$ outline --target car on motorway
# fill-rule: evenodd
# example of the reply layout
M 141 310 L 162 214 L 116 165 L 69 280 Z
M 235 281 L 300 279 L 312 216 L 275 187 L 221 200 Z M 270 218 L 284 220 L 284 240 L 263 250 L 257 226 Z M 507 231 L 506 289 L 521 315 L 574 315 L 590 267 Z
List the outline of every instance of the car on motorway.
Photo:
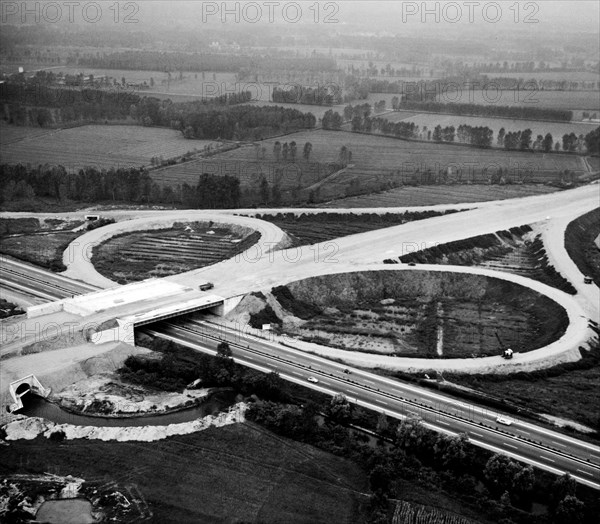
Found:
M 347 374 L 351 374 L 351 371 L 350 370 L 346 368 L 346 369 L 343 370 L 343 373 Z
M 592 278 L 588 276 L 584 276 L 584 283 L 587 284 L 592 284 L 593 280 Z
M 408 265 L 412 267 L 416 266 L 416 263 L 414 262 L 409 262 Z
M 214 288 L 214 284 L 211 282 L 206 282 L 206 283 L 199 285 L 199 290 L 204 291 L 210 290 L 210 289 Z
M 512 420 L 506 417 L 502 416 L 498 416 L 495 421 L 501 424 L 509 426 L 512 425 Z
M 312 383 L 318 383 L 318 379 L 312 376 L 311 376 L 307 378 L 308 381 Z

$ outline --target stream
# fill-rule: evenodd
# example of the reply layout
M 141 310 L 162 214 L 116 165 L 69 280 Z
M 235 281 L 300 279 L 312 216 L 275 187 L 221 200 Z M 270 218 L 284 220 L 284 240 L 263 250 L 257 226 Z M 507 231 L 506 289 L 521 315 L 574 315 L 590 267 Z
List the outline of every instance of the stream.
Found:
M 158 426 L 188 422 L 222 411 L 234 404 L 236 394 L 232 391 L 219 391 L 214 393 L 206 400 L 200 404 L 174 412 L 161 414 L 120 417 L 92 416 L 77 414 L 63 409 L 58 405 L 36 395 L 28 394 L 23 398 L 24 406 L 18 413 L 32 417 L 40 417 L 58 424 L 68 424 L 82 426 L 115 427 Z

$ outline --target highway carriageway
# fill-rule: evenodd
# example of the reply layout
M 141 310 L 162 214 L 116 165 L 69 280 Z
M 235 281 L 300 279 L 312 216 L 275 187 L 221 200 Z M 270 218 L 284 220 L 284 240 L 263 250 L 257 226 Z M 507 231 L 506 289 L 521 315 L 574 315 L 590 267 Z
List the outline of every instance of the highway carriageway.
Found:
M 473 444 L 560 475 L 569 472 L 577 481 L 600 490 L 600 447 L 514 418 L 511 430 L 499 428 L 496 422 L 497 413 L 419 387 L 383 377 L 245 334 L 201 321 L 186 319 L 179 323 L 163 322 L 145 328 L 140 331 L 162 337 L 203 352 L 215 355 L 217 345 L 224 341 L 230 345 L 236 362 L 264 372 L 277 371 L 283 379 L 332 395 L 343 393 L 351 402 L 399 419 L 412 415 L 419 416 L 427 427 L 451 435 L 466 433 Z M 317 377 L 318 383 L 308 382 L 309 377 Z
M 4 256 L 0 256 L 0 279 L 3 287 L 9 288 L 51 301 L 98 290 L 97 287 L 73 280 Z

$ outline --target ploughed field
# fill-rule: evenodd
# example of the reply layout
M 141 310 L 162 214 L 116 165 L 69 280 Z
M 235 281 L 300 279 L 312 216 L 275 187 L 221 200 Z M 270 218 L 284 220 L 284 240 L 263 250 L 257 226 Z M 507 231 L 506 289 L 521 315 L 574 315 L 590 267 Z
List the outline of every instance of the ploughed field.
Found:
M 425 206 L 443 204 L 453 204 L 500 200 L 525 197 L 541 194 L 547 194 L 557 191 L 556 187 L 539 184 L 497 185 L 470 184 L 468 185 L 454 185 L 420 186 L 416 187 L 406 186 L 368 194 L 342 198 L 319 204 L 318 207 L 327 208 L 360 208 L 383 207 Z
M 128 233 L 114 237 L 94 249 L 93 261 L 96 269 L 106 277 L 123 284 L 142 280 L 152 277 L 163 277 L 184 272 L 214 264 L 244 251 L 258 240 L 260 233 L 238 227 L 213 227 L 208 223 L 192 223 L 190 224 L 178 224 L 172 229 Z
M 0 162 L 12 164 L 40 164 L 61 165 L 70 171 L 76 171 L 87 166 L 101 168 L 150 166 L 152 157 L 169 158 L 179 156 L 195 149 L 201 149 L 212 141 L 197 140 L 191 141 L 184 138 L 180 132 L 171 129 L 157 128 L 129 125 L 88 125 L 66 129 L 54 129 L 26 128 L 3 124 L 0 128 L 2 132 Z
M 525 352 L 542 347 L 558 339 L 564 332 L 568 323 L 566 312 L 555 302 L 533 291 L 503 280 L 476 275 L 420 271 L 373 271 L 315 277 L 291 283 L 285 288 L 274 288 L 273 293 L 290 317 L 283 317 L 282 328 L 285 332 L 308 341 L 352 351 L 393 355 L 402 357 L 441 358 L 463 358 L 498 355 L 508 346 L 516 352 Z

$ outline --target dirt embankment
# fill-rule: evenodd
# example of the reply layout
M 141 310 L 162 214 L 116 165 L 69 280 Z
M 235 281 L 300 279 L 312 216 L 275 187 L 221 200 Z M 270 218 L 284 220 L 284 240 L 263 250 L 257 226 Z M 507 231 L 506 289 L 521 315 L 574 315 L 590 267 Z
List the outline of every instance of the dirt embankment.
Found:
M 600 287 L 600 244 L 600 207 L 580 217 L 569 224 L 565 232 L 565 247 L 569 255 L 583 274 L 590 276 L 593 280 L 596 286 Z
M 478 275 L 420 271 L 369 271 L 315 277 L 273 289 L 271 293 L 256 294 L 241 303 L 229 316 L 239 322 L 247 319 L 255 328 L 266 322 L 277 325 L 281 331 L 304 340 L 349 350 L 410 357 L 441 358 L 457 358 L 499 355 L 506 346 L 518 352 L 525 352 L 545 346 L 562 336 L 568 324 L 568 318 L 563 308 L 546 297 L 510 282 Z
M 576 288 L 566 279 L 550 264 L 540 235 L 535 233 L 530 226 L 525 225 L 507 230 L 439 245 L 416 252 L 401 256 L 398 260 L 388 259 L 384 263 L 413 263 L 444 264 L 485 267 L 499 271 L 506 271 L 533 279 L 571 294 L 576 294 Z

